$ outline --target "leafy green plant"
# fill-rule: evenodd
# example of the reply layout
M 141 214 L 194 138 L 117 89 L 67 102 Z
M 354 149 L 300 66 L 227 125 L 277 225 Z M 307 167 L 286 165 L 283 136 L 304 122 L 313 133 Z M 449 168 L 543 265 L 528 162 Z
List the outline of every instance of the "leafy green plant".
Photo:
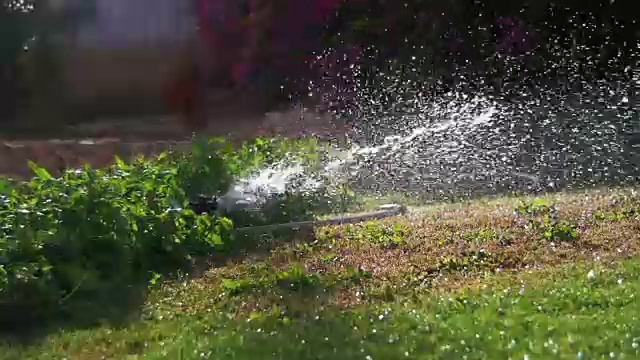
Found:
M 303 265 L 296 264 L 292 264 L 285 270 L 279 270 L 271 268 L 261 269 L 252 273 L 236 279 L 224 279 L 220 285 L 222 290 L 230 296 L 235 296 L 257 289 L 278 289 L 286 291 L 301 291 L 322 285 L 328 279 L 323 279 L 317 274 L 307 272 Z
M 348 224 L 343 227 L 339 233 L 335 229 L 329 228 L 325 229 L 318 235 L 318 239 L 330 239 L 334 237 L 339 237 L 347 241 L 367 242 L 390 248 L 396 247 L 405 243 L 405 239 L 409 231 L 407 227 L 401 224 L 387 224 L 375 221 L 369 221 L 365 223 Z
M 479 230 L 471 231 L 464 233 L 462 237 L 465 241 L 472 242 L 478 242 L 480 243 L 485 242 L 489 242 L 494 240 L 499 239 L 502 234 L 498 234 L 495 230 L 489 229 L 481 229 Z
M 303 266 L 296 264 L 292 264 L 288 270 L 278 273 L 276 277 L 276 282 L 281 288 L 292 291 L 300 291 L 318 285 L 321 281 L 317 274 L 308 273 Z
M 548 241 L 572 241 L 576 240 L 578 236 L 578 232 L 575 225 L 570 223 L 566 221 L 550 221 L 548 220 L 541 223 L 539 228 L 542 238 Z
M 454 272 L 458 271 L 465 272 L 480 269 L 495 268 L 499 266 L 500 264 L 499 260 L 490 252 L 484 250 L 480 250 L 466 254 L 462 254 L 462 256 L 449 257 L 445 257 L 439 261 L 438 265 L 434 268 L 434 272 L 440 273 L 443 272 Z
M 365 269 L 361 267 L 357 267 L 349 266 L 346 271 L 347 272 L 343 275 L 343 279 L 351 283 L 360 284 L 363 280 L 372 279 L 373 277 L 372 272 Z
M 84 292 L 96 290 L 113 281 L 126 282 L 144 281 L 153 272 L 170 272 L 181 269 L 187 270 L 194 256 L 210 253 L 220 248 L 229 239 L 231 223 L 228 219 L 197 215 L 183 206 L 186 196 L 176 185 L 175 173 L 157 164 L 139 161 L 134 164 L 117 166 L 107 171 L 85 169 L 66 173 L 61 179 L 55 179 L 43 169 L 31 164 L 37 176 L 13 191 L 0 205 L 2 228 L 4 266 L 7 270 L 0 293 L 0 298 L 14 297 L 27 288 L 28 298 L 33 299 L 33 291 L 40 295 L 35 297 L 47 303 L 55 303 L 70 296 L 80 290 Z
M 516 208 L 515 212 L 520 216 L 528 216 L 527 225 L 528 228 L 539 233 L 542 239 L 549 241 L 573 241 L 577 239 L 579 235 L 576 225 L 566 220 L 560 219 L 555 208 L 542 200 L 538 200 L 528 203 L 523 203 Z
M 253 289 L 256 285 L 255 283 L 247 279 L 241 279 L 237 280 L 229 279 L 223 279 L 221 286 L 222 290 L 228 293 L 229 295 L 234 296 L 238 295 Z
M 67 171 L 58 179 L 33 162 L 29 163 L 35 177 L 27 182 L 17 183 L 3 181 L 0 188 L 0 312 L 16 316 L 11 309 L 16 306 L 26 309 L 24 315 L 32 309 L 40 309 L 44 312 L 59 309 L 75 299 L 89 299 L 99 293 L 108 293 L 115 285 L 127 287 L 136 284 L 147 286 L 167 274 L 190 271 L 196 259 L 229 250 L 233 243 L 233 220 L 222 215 L 198 215 L 189 209 L 189 199 L 196 194 L 220 195 L 228 190 L 234 179 L 292 154 L 302 159 L 313 159 L 313 147 L 304 142 L 297 143 L 287 140 L 259 140 L 245 144 L 238 151 L 221 139 L 195 139 L 191 151 L 186 153 L 169 151 L 151 159 L 139 158 L 128 164 L 118 158 L 112 167 L 101 170 L 86 168 Z
M 515 213 L 520 216 L 535 216 L 549 214 L 553 210 L 551 205 L 543 199 L 537 199 L 530 202 L 521 202 L 521 204 L 515 208 Z
M 606 211 L 602 210 L 596 211 L 593 215 L 594 220 L 599 221 L 605 221 L 614 222 L 626 220 L 637 216 L 640 214 L 640 210 L 633 208 L 621 210 L 611 211 Z

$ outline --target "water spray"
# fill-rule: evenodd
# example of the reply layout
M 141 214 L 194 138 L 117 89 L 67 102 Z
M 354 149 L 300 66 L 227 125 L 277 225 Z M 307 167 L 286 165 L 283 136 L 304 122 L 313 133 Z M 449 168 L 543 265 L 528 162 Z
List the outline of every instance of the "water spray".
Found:
M 634 74 L 605 73 L 602 77 L 598 69 L 609 63 L 613 66 L 628 63 L 627 59 L 607 59 L 596 49 L 576 42 L 568 48 L 562 38 L 550 38 L 535 51 L 514 55 L 500 53 L 491 58 L 489 67 L 500 69 L 504 74 L 485 69 L 461 68 L 448 76 L 455 80 L 448 91 L 432 92 L 433 84 L 420 68 L 432 62 L 429 58 L 415 58 L 415 64 L 401 64 L 390 62 L 371 76 L 366 77 L 358 64 L 350 64 L 346 67 L 335 66 L 334 79 L 309 83 L 309 93 L 326 100 L 337 115 L 347 116 L 356 127 L 348 146 L 332 150 L 317 175 L 335 184 L 341 184 L 364 196 L 391 194 L 411 194 L 423 199 L 446 201 L 467 197 L 543 192 L 615 182 L 622 183 L 640 179 L 640 149 L 633 146 L 638 120 L 638 66 L 629 70 Z M 219 202 L 222 208 L 259 208 L 263 197 L 258 188 L 267 188 L 272 195 L 284 192 L 295 178 L 311 177 L 296 166 L 264 169 L 235 185 Z M 579 23 L 581 33 L 600 31 L 594 17 L 590 23 Z M 345 104 L 342 109 L 332 107 L 335 103 Z M 312 186 L 303 191 L 314 191 Z

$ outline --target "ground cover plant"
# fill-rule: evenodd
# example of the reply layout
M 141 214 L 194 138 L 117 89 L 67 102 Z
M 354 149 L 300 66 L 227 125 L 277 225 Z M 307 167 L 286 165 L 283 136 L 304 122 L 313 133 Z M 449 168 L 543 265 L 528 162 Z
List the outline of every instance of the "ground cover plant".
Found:
M 412 207 L 406 215 L 364 223 L 321 227 L 280 238 L 268 238 L 246 243 L 241 252 L 231 251 L 236 240 L 230 231 L 234 219 L 200 216 L 181 210 L 190 195 L 225 187 L 205 181 L 214 171 L 218 179 L 230 179 L 243 168 L 259 167 L 299 148 L 311 153 L 309 144 L 260 142 L 220 157 L 203 156 L 205 166 L 193 166 L 203 145 L 187 158 L 173 159 L 169 155 L 132 164 L 119 164 L 103 173 L 90 170 L 66 174 L 62 181 L 41 173 L 30 184 L 8 185 L 5 197 L 14 202 L 3 213 L 21 217 L 18 199 L 33 201 L 29 212 L 47 212 L 47 198 L 74 220 L 65 226 L 63 217 L 37 215 L 26 229 L 38 236 L 29 237 L 7 221 L 3 224 L 4 234 L 18 234 L 21 241 L 3 244 L 7 280 L 0 294 L 6 297 L 34 293 L 56 307 L 77 300 L 65 313 L 76 321 L 92 319 L 81 327 L 70 324 L 26 337 L 6 337 L 0 341 L 0 351 L 6 359 L 262 359 L 395 359 L 464 358 L 471 359 L 608 358 L 637 358 L 640 351 L 637 292 L 640 288 L 640 193 L 636 187 L 583 190 L 532 197 L 487 199 Z M 134 278 L 143 273 L 144 294 L 133 300 L 137 306 L 122 320 L 104 312 L 96 314 L 81 306 L 88 295 L 79 293 L 104 291 L 119 278 Z M 76 270 L 43 277 L 38 272 L 26 280 L 28 293 L 16 284 L 19 266 L 30 265 L 42 272 L 49 265 L 52 269 L 69 262 Z M 164 273 L 189 268 L 192 258 L 205 257 L 209 266 L 196 276 L 168 277 Z M 277 147 L 271 159 L 262 160 L 251 154 L 259 147 Z M 31 244 L 56 245 L 65 252 L 51 256 Z M 44 254 L 48 264 L 21 260 L 29 254 Z M 364 206 L 373 206 L 384 199 L 366 199 Z M 31 230 L 46 229 L 67 238 Z M 51 239 L 71 239 L 60 246 Z M 141 175 L 124 181 L 134 170 Z M 103 305 L 104 309 L 114 309 L 117 304 Z

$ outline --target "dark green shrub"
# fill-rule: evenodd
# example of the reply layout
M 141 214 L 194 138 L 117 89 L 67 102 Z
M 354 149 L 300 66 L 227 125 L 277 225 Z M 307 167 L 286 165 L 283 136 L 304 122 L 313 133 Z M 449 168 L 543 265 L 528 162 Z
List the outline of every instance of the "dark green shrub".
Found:
M 89 302 L 101 294 L 112 292 L 111 297 L 120 295 L 112 289 L 145 285 L 161 276 L 190 271 L 195 259 L 230 250 L 233 246 L 233 222 L 228 217 L 210 214 L 198 215 L 189 208 L 189 199 L 196 194 L 220 195 L 228 190 L 234 179 L 283 159 L 294 160 L 313 166 L 318 150 L 314 141 L 274 140 L 259 139 L 235 149 L 221 139 L 196 139 L 190 153 L 168 152 L 152 159 L 140 158 L 128 164 L 118 159 L 113 167 L 102 170 L 88 168 L 67 171 L 59 178 L 54 178 L 46 170 L 31 162 L 35 177 L 27 182 L 3 181 L 0 185 L 0 323 L 7 321 L 6 314 L 14 323 L 24 317 L 47 314 L 62 309 L 70 302 Z M 294 201 L 284 196 L 280 215 L 271 213 L 260 221 L 247 221 L 242 225 L 257 225 L 268 221 L 294 219 L 311 212 L 308 204 Z M 320 195 L 315 201 L 326 199 Z
M 230 238 L 231 222 L 227 219 L 195 214 L 185 206 L 186 194 L 178 185 L 181 180 L 177 167 L 170 168 L 170 162 L 161 159 L 154 162 L 141 160 L 128 165 L 122 163 L 106 171 L 87 169 L 66 172 L 61 179 L 52 178 L 44 169 L 31 165 L 38 176 L 8 192 L 0 201 L 0 270 L 0 302 L 6 304 L 27 302 L 41 308 L 55 305 L 77 293 L 93 293 L 113 283 L 132 284 L 149 280 L 154 273 L 168 273 L 188 269 L 193 257 L 209 254 L 222 247 Z

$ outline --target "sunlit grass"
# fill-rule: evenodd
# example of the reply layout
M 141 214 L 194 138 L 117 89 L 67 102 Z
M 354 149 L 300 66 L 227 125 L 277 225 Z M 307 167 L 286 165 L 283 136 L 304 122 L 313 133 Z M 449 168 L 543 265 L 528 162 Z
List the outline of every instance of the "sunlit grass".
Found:
M 556 194 L 535 198 L 504 198 L 415 208 L 405 216 L 366 223 L 327 227 L 292 235 L 287 241 L 264 241 L 255 249 L 238 256 L 211 260 L 216 265 L 197 278 L 166 282 L 151 291 L 139 316 L 124 325 L 106 323 L 89 328 L 57 330 L 24 344 L 7 341 L 0 351 L 6 359 L 265 359 L 561 359 L 636 358 L 640 356 L 640 304 L 635 297 L 640 289 L 640 196 L 634 187 Z
M 274 308 L 267 312 L 255 312 L 243 319 L 229 318 L 224 311 L 203 311 L 169 320 L 161 319 L 141 321 L 120 329 L 107 327 L 55 334 L 34 347 L 24 350 L 5 348 L 5 358 L 32 358 L 49 359 L 66 357 L 77 359 L 119 358 L 174 359 L 312 359 L 495 358 L 567 358 L 636 358 L 640 353 L 640 308 L 637 297 L 640 286 L 640 261 L 636 258 L 611 266 L 574 266 L 541 273 L 533 272 L 510 276 L 498 276 L 490 280 L 487 289 L 460 290 L 423 297 L 416 301 L 371 305 L 340 312 L 332 307 L 316 308 L 310 303 L 300 305 L 305 311 L 290 317 L 284 308 Z

